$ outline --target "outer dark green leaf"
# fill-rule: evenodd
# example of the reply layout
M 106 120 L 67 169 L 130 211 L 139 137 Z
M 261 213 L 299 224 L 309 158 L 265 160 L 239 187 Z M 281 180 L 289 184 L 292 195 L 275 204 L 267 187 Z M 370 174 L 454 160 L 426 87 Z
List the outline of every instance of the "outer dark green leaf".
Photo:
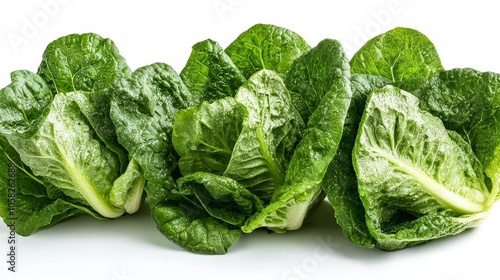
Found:
M 11 77 L 12 83 L 6 87 L 0 90 L 0 133 L 13 136 L 29 138 L 37 131 L 44 121 L 53 98 L 52 92 L 41 77 L 29 71 L 23 70 L 12 72 Z
M 142 169 L 147 180 L 161 182 L 168 180 L 170 173 L 177 165 L 177 161 L 172 153 L 173 149 L 171 138 L 175 115 L 179 109 L 184 109 L 194 104 L 189 92 L 180 78 L 169 65 L 158 63 L 140 68 L 134 72 L 130 78 L 123 79 L 117 83 L 115 96 L 112 101 L 111 108 L 111 118 L 117 129 L 118 140 L 128 151 L 133 158 L 137 161 Z
M 358 184 L 352 161 L 352 151 L 355 143 L 357 132 L 366 102 L 368 96 L 372 90 L 381 88 L 390 83 L 390 81 L 384 78 L 376 76 L 360 74 L 353 74 L 351 77 L 351 86 L 353 97 L 347 114 L 342 137 L 337 152 L 326 173 L 322 183 L 325 192 L 330 203 L 334 209 L 334 212 L 337 222 L 343 230 L 345 236 L 355 244 L 359 246 L 368 247 L 373 247 L 375 242 L 367 227 L 365 217 L 365 210 L 360 199 L 358 189 Z
M 211 104 L 205 102 L 195 107 L 195 106 L 182 110 L 177 113 L 173 131 L 172 139 L 176 152 L 180 156 L 179 165 L 182 174 L 185 175 L 200 171 L 205 171 L 221 175 L 223 174 L 229 164 L 234 146 L 241 132 L 242 128 L 244 114 L 244 110 L 232 97 L 217 100 Z
M 274 193 L 270 204 L 261 212 L 251 217 L 242 228 L 244 232 L 250 232 L 259 227 L 266 227 L 274 231 L 279 232 L 298 229 L 301 225 L 308 211 L 318 200 L 323 198 L 321 183 L 329 165 L 335 154 L 341 138 L 345 119 L 351 99 L 350 78 L 350 72 L 348 60 L 339 42 L 332 40 L 324 40 L 302 57 L 296 60 L 292 66 L 290 72 L 293 78 L 286 80 L 293 83 L 293 87 L 302 91 L 298 93 L 305 99 L 311 99 L 314 104 L 318 104 L 316 109 L 311 113 L 303 138 L 296 148 L 289 165 L 283 185 L 279 186 Z M 307 74 L 314 67 L 325 69 L 314 72 L 319 76 L 313 79 Z M 305 85 L 313 82 L 322 83 L 313 87 Z M 320 90 L 322 92 L 310 93 L 314 90 Z M 318 56 L 323 58 L 318 60 Z
M 467 143 L 456 133 L 447 131 L 440 119 L 420 109 L 418 99 L 412 95 L 399 89 L 388 86 L 382 89 L 373 91 L 367 102 L 366 108 L 361 121 L 359 131 L 353 153 L 353 163 L 358 177 L 359 193 L 366 211 L 367 225 L 380 248 L 390 250 L 399 249 L 444 236 L 455 234 L 474 224 L 485 216 L 483 211 L 487 210 L 486 203 L 489 193 L 485 185 L 480 163 Z
M 414 92 L 422 100 L 421 107 L 442 119 L 446 127 L 460 133 L 464 139 L 470 143 L 475 153 L 484 166 L 484 172 L 492 181 L 492 196 L 487 204 L 492 204 L 497 198 L 500 185 L 500 125 L 498 121 L 500 117 L 500 74 L 488 72 L 481 72 L 471 69 L 455 69 L 439 73 L 426 84 Z
M 387 78 L 403 89 L 410 90 L 416 89 L 428 79 L 443 69 L 439 56 L 432 42 L 423 34 L 413 29 L 399 27 L 375 37 L 370 40 L 355 54 L 350 61 L 352 73 L 369 74 Z
M 148 196 L 153 198 L 152 214 L 159 230 L 169 239 L 185 249 L 198 253 L 219 254 L 226 253 L 231 245 L 237 242 L 242 233 L 239 228 L 248 217 L 263 207 L 259 198 L 251 193 L 243 186 L 230 178 L 203 172 L 197 172 L 178 179 L 178 187 L 171 185 L 170 190 L 161 194 L 156 186 L 147 188 Z
M 234 96 L 237 90 L 245 81 L 245 79 L 240 71 L 235 65 L 217 42 L 208 39 L 194 45 L 192 52 L 187 62 L 180 75 L 185 85 L 194 96 L 201 101 L 212 102 L 224 97 L 230 96 Z
M 162 182 L 147 181 L 147 183 L 144 189 L 145 189 L 147 196 L 148 203 L 151 209 L 160 204 L 166 201 L 173 191 L 177 191 L 177 186 L 175 181 L 173 177 L 169 176 L 167 180 Z
M 244 32 L 226 48 L 226 52 L 233 62 L 241 71 L 247 79 L 256 72 L 262 69 L 273 70 L 281 74 L 285 74 L 295 59 L 310 49 L 309 45 L 305 41 L 304 39 L 297 34 L 287 29 L 272 25 L 262 24 L 256 24 Z
M 182 247 L 192 252 L 208 254 L 222 254 L 226 253 L 231 245 L 238 241 L 242 234 L 241 230 L 236 227 L 230 226 L 222 221 L 210 216 L 198 207 L 183 201 L 171 201 L 163 205 L 154 207 L 152 210 L 153 219 L 157 225 L 158 230 L 170 240 Z
M 41 65 L 39 66 L 38 73 L 47 83 L 54 93 L 79 91 L 92 92 L 98 92 L 107 90 L 112 86 L 115 80 L 121 77 L 128 76 L 131 72 L 124 59 L 120 54 L 114 43 L 109 39 L 105 39 L 98 35 L 91 33 L 85 34 L 74 34 L 59 38 L 48 45 L 44 53 Z

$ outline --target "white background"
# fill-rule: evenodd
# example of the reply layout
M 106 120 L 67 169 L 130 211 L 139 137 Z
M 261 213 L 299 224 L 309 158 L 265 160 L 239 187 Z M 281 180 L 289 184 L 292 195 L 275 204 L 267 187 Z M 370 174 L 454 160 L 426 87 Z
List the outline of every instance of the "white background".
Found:
M 1 0 L 0 5 L 0 88 L 10 83 L 10 71 L 21 69 L 36 71 L 46 45 L 56 38 L 73 33 L 95 32 L 114 41 L 132 69 L 155 62 L 166 62 L 180 72 L 188 57 L 193 44 L 207 38 L 214 39 L 225 47 L 242 32 L 256 23 L 270 23 L 291 29 L 306 39 L 312 47 L 326 37 L 340 40 L 350 56 L 369 38 L 398 26 L 411 27 L 423 32 L 434 42 L 445 68 L 470 67 L 483 71 L 500 72 L 500 8 L 496 1 L 414 1 L 394 0 L 360 1 L 275 1 L 267 0 L 141 1 L 51 0 L 25 1 Z M 120 280 L 159 279 L 432 279 L 446 280 L 487 279 L 498 277 L 498 253 L 500 249 L 500 208 L 494 208 L 486 221 L 478 227 L 453 237 L 444 238 L 424 245 L 389 253 L 374 249 L 357 248 L 347 241 L 334 221 L 332 208 L 325 202 L 312 211 L 302 229 L 282 235 L 270 234 L 261 230 L 245 236 L 224 256 L 199 255 L 187 252 L 168 241 L 156 230 L 146 206 L 136 215 L 109 221 L 100 221 L 87 217 L 74 218 L 25 238 L 18 237 L 16 273 L 7 271 L 7 239 L 9 232 L 4 224 L 0 224 L 0 279 L 87 279 Z

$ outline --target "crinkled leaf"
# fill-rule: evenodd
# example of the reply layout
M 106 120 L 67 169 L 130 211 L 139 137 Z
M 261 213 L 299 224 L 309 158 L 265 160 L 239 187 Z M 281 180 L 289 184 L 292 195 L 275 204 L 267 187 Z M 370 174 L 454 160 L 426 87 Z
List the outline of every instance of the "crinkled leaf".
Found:
M 245 78 L 238 68 L 234 64 L 218 43 L 212 40 L 208 39 L 194 45 L 190 56 L 185 66 L 179 74 L 188 89 L 199 101 L 198 103 L 202 101 L 212 102 L 228 96 L 234 96 L 238 88 L 245 82 Z
M 166 201 L 171 195 L 173 191 L 177 191 L 177 186 L 175 181 L 173 177 L 169 176 L 166 181 L 161 182 L 147 181 L 144 189 L 147 195 L 148 203 L 151 209 L 160 204 Z
M 210 104 L 205 102 L 197 106 L 190 107 L 179 111 L 176 116 L 172 137 L 172 141 L 176 151 L 180 157 L 179 162 L 180 171 L 184 175 L 190 174 L 199 171 L 205 171 L 221 175 L 223 174 L 229 164 L 234 146 L 241 132 L 242 128 L 244 113 L 243 109 L 233 98 L 229 97 L 214 102 Z
M 41 77 L 29 71 L 23 70 L 11 72 L 11 77 L 12 83 L 6 87 L 0 90 L 0 133 L 7 135 L 11 135 L 19 137 L 28 138 L 32 136 L 39 129 L 48 113 L 50 105 L 53 99 L 53 95 L 50 89 Z
M 413 29 L 398 27 L 371 39 L 362 47 L 359 49 L 350 61 L 351 69 L 352 73 L 369 74 L 387 78 L 403 89 L 410 90 L 417 88 L 428 79 L 443 69 L 439 56 L 432 42 L 423 34 Z
M 475 227 L 483 221 L 486 217 L 488 213 L 482 212 L 474 214 L 469 214 L 457 216 L 444 212 L 432 212 L 415 220 L 411 220 L 399 227 L 393 228 L 394 233 L 390 232 L 381 232 L 377 234 L 378 243 L 377 244 L 380 249 L 387 250 L 395 250 L 424 243 L 430 240 L 452 235 L 458 234 L 469 228 Z
M 263 24 L 256 24 L 238 36 L 225 50 L 228 55 L 234 63 L 241 71 L 246 78 L 248 78 L 261 69 L 273 70 L 284 75 L 288 70 L 294 60 L 310 49 L 309 45 L 305 41 L 304 39 L 297 34 L 287 29 L 273 25 Z
M 116 79 L 130 75 L 130 70 L 114 43 L 109 39 L 105 39 L 98 35 L 91 33 L 85 34 L 74 34 L 62 37 L 50 43 L 44 52 L 42 62 L 38 69 L 38 73 L 47 83 L 54 93 L 81 91 L 90 92 L 98 92 L 107 90 L 112 86 Z
M 339 73 L 339 64 L 343 63 L 340 43 L 330 39 L 326 39 L 321 42 L 315 48 L 296 60 L 291 68 L 286 74 L 285 84 L 290 91 L 293 105 L 299 112 L 306 123 L 315 110 L 317 109 L 326 93 L 330 91 L 332 87 L 332 79 L 343 75 L 343 73 Z M 349 67 L 344 65 L 344 68 Z
M 152 198 L 152 212 L 153 218 L 160 232 L 170 240 L 182 247 L 192 252 L 212 254 L 225 254 L 230 246 L 238 241 L 242 233 L 239 227 L 247 217 L 262 209 L 262 203 L 259 198 L 248 191 L 244 186 L 229 178 L 209 173 L 198 172 L 179 178 L 177 187 L 172 180 L 168 180 L 168 188 L 162 189 L 157 186 L 148 185 L 146 189 L 148 194 L 148 198 Z
M 362 118 L 353 152 L 353 163 L 358 179 L 359 193 L 366 211 L 366 219 L 369 230 L 380 248 L 390 250 L 399 249 L 436 238 L 457 233 L 475 222 L 474 214 L 480 213 L 486 210 L 486 202 L 489 192 L 485 185 L 480 163 L 467 143 L 456 133 L 447 131 L 440 119 L 419 108 L 419 100 L 411 94 L 390 86 L 373 91 L 369 98 Z M 442 217 L 435 224 L 431 216 Z M 462 221 L 467 224 L 449 224 Z M 443 228 L 435 228 L 441 225 L 447 226 Z
M 188 250 L 193 252 L 207 254 L 225 254 L 231 245 L 238 241 L 242 234 L 241 229 L 229 225 L 216 218 L 212 217 L 197 205 L 184 201 L 169 201 L 164 204 L 155 206 L 152 210 L 152 217 L 156 224 L 159 231 L 171 241 Z

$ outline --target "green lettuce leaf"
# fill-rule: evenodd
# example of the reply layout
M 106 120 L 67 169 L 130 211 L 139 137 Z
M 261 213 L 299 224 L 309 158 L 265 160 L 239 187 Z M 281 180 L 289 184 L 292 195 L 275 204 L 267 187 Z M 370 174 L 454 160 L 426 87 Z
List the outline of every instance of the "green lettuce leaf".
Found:
M 46 83 L 41 77 L 27 70 L 20 70 L 12 73 L 11 76 L 12 83 L 6 87 L 0 90 L 0 116 L 2 116 L 0 120 L 0 133 L 20 137 L 29 138 L 38 130 L 44 121 L 48 113 L 50 105 L 53 99 L 53 95 Z
M 422 108 L 441 118 L 447 128 L 458 132 L 472 146 L 473 150 L 484 167 L 484 172 L 492 180 L 491 195 L 487 204 L 491 205 L 499 198 L 500 180 L 500 125 L 498 121 L 500 117 L 500 74 L 489 72 L 482 72 L 471 69 L 454 69 L 439 73 L 414 93 L 422 100 L 421 104 Z
M 228 177 L 202 172 L 197 172 L 180 178 L 177 182 L 178 188 L 182 190 L 183 197 L 187 194 L 196 198 L 196 199 L 211 216 L 223 221 L 228 224 L 241 226 L 247 217 L 263 208 L 261 200 L 257 196 L 253 194 L 242 185 Z
M 85 34 L 74 34 L 62 37 L 50 43 L 44 52 L 41 65 L 39 66 L 38 73 L 55 93 L 80 91 L 93 92 L 97 92 L 104 91 L 110 88 L 115 80 L 121 77 L 130 75 L 131 71 L 115 45 L 110 39 L 105 39 L 98 35 L 93 33 Z
M 173 153 L 173 146 L 171 141 L 175 115 L 179 109 L 184 109 L 194 104 L 190 93 L 180 78 L 170 66 L 162 63 L 158 63 L 138 68 L 130 77 L 119 80 L 114 89 L 115 93 L 111 103 L 111 118 L 117 129 L 116 131 L 119 142 L 126 148 L 132 158 L 137 161 L 144 173 L 145 178 L 150 181 L 162 182 L 167 181 L 172 171 L 177 167 L 177 159 Z
M 303 138 L 296 147 L 288 167 L 284 183 L 278 187 L 274 193 L 270 204 L 264 210 L 248 219 L 242 228 L 243 232 L 250 232 L 259 227 L 266 227 L 276 232 L 299 229 L 309 209 L 318 201 L 324 198 L 321 187 L 321 183 L 329 165 L 337 150 L 342 134 L 345 119 L 351 99 L 350 78 L 350 70 L 348 60 L 339 42 L 328 39 L 322 41 L 314 48 L 294 62 L 287 77 L 288 87 L 302 95 L 302 99 L 309 99 L 317 106 L 308 119 L 307 126 L 303 134 Z M 312 81 L 308 74 L 313 71 L 317 76 Z
M 287 29 L 273 25 L 263 24 L 256 24 L 238 36 L 225 50 L 225 51 L 234 63 L 241 71 L 244 77 L 248 78 L 258 71 L 264 69 L 272 70 L 282 74 L 286 73 L 294 60 L 310 49 L 306 41 L 297 34 Z
M 238 241 L 242 234 L 241 230 L 237 227 L 232 227 L 221 221 L 209 215 L 199 207 L 195 206 L 188 202 L 182 201 L 171 201 L 160 207 L 155 207 L 152 211 L 152 217 L 156 224 L 159 231 L 171 241 L 192 252 L 207 254 L 225 254 L 231 245 Z
M 208 39 L 194 45 L 192 52 L 185 66 L 180 73 L 180 76 L 186 86 L 193 96 L 200 100 L 198 103 L 202 101 L 212 102 L 227 96 L 234 96 L 238 88 L 245 82 L 245 78 L 238 68 L 234 64 L 218 43 L 212 40 Z
M 204 171 L 219 175 L 223 175 L 231 159 L 232 152 L 235 144 L 241 132 L 245 110 L 231 97 L 227 97 L 214 102 L 210 104 L 205 102 L 197 106 L 193 106 L 179 111 L 176 116 L 172 136 L 172 141 L 176 151 L 180 158 L 178 163 L 181 173 L 185 175 L 200 171 Z
M 352 73 L 369 74 L 386 78 L 390 80 L 397 86 L 405 90 L 411 91 L 417 88 L 424 83 L 430 78 L 443 69 L 439 56 L 432 42 L 423 34 L 414 29 L 398 27 L 371 39 L 362 47 L 356 52 L 350 62 Z
M 358 180 L 359 194 L 366 211 L 366 221 L 371 234 L 377 241 L 379 248 L 390 250 L 400 249 L 444 236 L 456 234 L 476 224 L 483 219 L 489 192 L 485 184 L 481 164 L 475 156 L 471 148 L 459 135 L 452 131 L 447 131 L 440 119 L 419 108 L 419 100 L 411 94 L 391 86 L 387 86 L 382 89 L 373 91 L 369 98 L 362 118 L 353 152 L 353 162 Z

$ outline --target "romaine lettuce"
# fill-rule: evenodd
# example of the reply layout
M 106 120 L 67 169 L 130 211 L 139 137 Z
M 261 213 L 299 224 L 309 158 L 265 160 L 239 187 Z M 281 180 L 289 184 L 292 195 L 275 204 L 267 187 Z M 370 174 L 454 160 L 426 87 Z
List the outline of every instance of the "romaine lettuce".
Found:
M 359 194 L 365 208 L 367 225 L 379 248 L 390 250 L 400 249 L 448 235 L 456 234 L 478 223 L 484 218 L 490 193 L 485 183 L 481 164 L 468 144 L 455 132 L 446 130 L 440 119 L 419 108 L 419 100 L 408 92 L 389 86 L 371 92 L 362 118 L 353 152 L 353 163 L 357 175 Z
M 129 161 L 127 152 L 116 140 L 115 128 L 109 116 L 110 100 L 110 90 L 116 80 L 131 73 L 112 41 L 90 33 L 81 35 L 75 34 L 60 38 L 47 46 L 37 74 L 27 71 L 17 71 L 12 73 L 12 83 L 0 91 L 0 108 L 6 112 L 0 120 L 0 130 L 2 142 L 2 162 L 10 162 L 16 166 L 18 176 L 22 179 L 17 182 L 17 209 L 18 221 L 16 229 L 19 234 L 28 235 L 40 228 L 50 226 L 67 217 L 77 214 L 88 213 L 99 218 L 114 218 L 137 211 L 142 200 L 144 181 L 133 160 Z M 6 192 L 6 178 L 2 177 L 2 195 Z M 0 203 L 4 209 L 7 200 L 2 199 Z M 2 213 L 3 219 L 8 217 Z
M 270 200 L 276 188 L 283 183 L 287 166 L 303 125 L 301 117 L 292 105 L 289 93 L 279 75 L 271 70 L 260 70 L 249 78 L 238 90 L 235 97 L 227 97 L 211 103 L 205 102 L 199 105 L 179 111 L 175 120 L 172 139 L 175 149 L 180 157 L 179 162 L 180 170 L 183 176 L 173 186 L 171 190 L 165 192 L 153 211 L 155 220 L 161 232 L 171 240 L 186 248 L 199 253 L 225 253 L 231 244 L 237 241 L 242 232 L 240 228 L 249 217 L 263 209 L 263 203 Z M 211 234 L 231 236 L 231 242 L 215 243 L 199 232 L 206 232 L 209 226 L 215 229 Z M 175 219 L 166 220 L 160 215 L 175 215 Z M 192 238 L 188 239 L 181 237 L 186 233 Z
M 286 80 L 288 88 L 295 92 L 293 104 L 309 100 L 308 105 L 311 109 L 301 112 L 304 118 L 308 119 L 306 127 L 303 133 L 303 137 L 296 147 L 289 164 L 284 182 L 274 192 L 270 204 L 261 213 L 257 213 L 248 220 L 242 228 L 244 232 L 250 232 L 259 227 L 266 227 L 276 232 L 282 232 L 300 228 L 310 208 L 324 198 L 321 185 L 325 173 L 337 150 L 342 134 L 345 119 L 350 102 L 352 93 L 350 87 L 350 70 L 348 60 L 339 42 L 334 40 L 325 39 L 314 48 L 296 60 L 288 71 Z

